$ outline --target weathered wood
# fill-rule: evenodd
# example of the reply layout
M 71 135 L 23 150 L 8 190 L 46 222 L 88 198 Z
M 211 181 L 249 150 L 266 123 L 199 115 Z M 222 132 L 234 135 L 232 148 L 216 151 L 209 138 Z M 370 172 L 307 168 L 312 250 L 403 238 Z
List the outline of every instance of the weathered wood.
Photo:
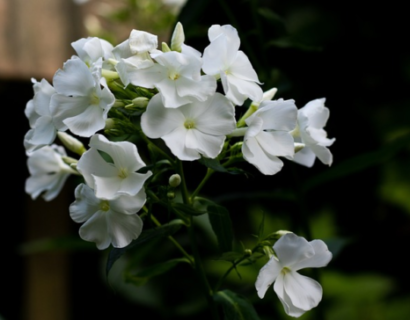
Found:
M 16 78 L 23 79 L 33 77 L 39 79 L 44 77 L 50 79 L 58 68 L 74 53 L 70 43 L 83 36 L 83 28 L 80 7 L 75 5 L 73 1 L 65 0 L 0 0 L 0 78 Z

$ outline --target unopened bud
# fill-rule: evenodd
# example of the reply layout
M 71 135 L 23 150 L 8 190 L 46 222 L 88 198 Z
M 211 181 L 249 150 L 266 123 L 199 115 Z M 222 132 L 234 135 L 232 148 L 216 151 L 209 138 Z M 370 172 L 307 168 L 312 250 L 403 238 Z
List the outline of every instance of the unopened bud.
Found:
M 168 45 L 164 42 L 162 42 L 162 50 L 165 54 L 165 52 L 170 52 L 171 50 Z
M 120 100 L 116 100 L 114 103 L 113 107 L 115 108 L 116 107 L 123 107 L 125 106 L 124 101 Z
M 144 97 L 138 97 L 132 100 L 132 102 L 133 106 L 140 109 L 145 109 L 147 107 L 149 100 L 148 98 Z
M 264 246 L 263 249 L 264 254 L 269 257 L 269 260 L 274 254 L 273 248 L 268 246 Z
M 169 200 L 171 200 L 175 198 L 175 193 L 171 191 L 167 193 L 167 196 Z
M 106 119 L 105 124 L 105 128 L 103 129 L 107 130 L 111 130 L 115 128 L 115 122 L 113 118 L 110 118 Z
M 169 179 L 169 185 L 174 188 L 178 187 L 179 186 L 181 182 L 181 178 L 179 174 L 173 174 Z
M 185 40 L 185 37 L 183 27 L 181 23 L 179 22 L 178 22 L 175 27 L 171 40 L 171 49 L 174 51 L 181 52 L 181 47 Z
M 82 155 L 86 150 L 82 142 L 70 135 L 64 132 L 58 132 L 57 134 L 60 140 L 65 147 L 69 150 L 79 155 Z
M 268 101 L 272 100 L 277 91 L 277 88 L 273 88 L 269 90 L 264 92 L 263 94 L 262 101 Z
M 252 254 L 252 250 L 250 249 L 246 249 L 245 248 L 244 253 L 246 256 L 251 256 Z

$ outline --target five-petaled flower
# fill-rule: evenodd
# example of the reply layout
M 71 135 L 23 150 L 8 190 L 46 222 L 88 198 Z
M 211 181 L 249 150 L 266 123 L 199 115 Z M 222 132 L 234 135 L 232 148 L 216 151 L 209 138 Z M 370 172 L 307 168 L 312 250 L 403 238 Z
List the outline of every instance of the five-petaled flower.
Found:
M 284 307 L 286 313 L 293 317 L 298 317 L 318 305 L 322 298 L 322 287 L 318 282 L 308 277 L 299 274 L 297 271 L 304 268 L 316 268 L 326 266 L 332 258 L 332 254 L 322 240 L 314 240 L 309 242 L 304 238 L 291 233 L 287 233 L 280 238 L 273 246 L 276 256 L 272 256 L 268 262 L 260 271 L 255 284 L 259 298 L 263 298 L 268 288 L 274 283 L 273 288 Z

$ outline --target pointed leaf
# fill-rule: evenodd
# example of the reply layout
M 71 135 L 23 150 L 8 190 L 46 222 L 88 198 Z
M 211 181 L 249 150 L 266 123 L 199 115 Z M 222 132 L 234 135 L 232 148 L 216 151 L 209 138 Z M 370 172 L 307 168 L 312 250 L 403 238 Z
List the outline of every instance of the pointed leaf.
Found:
M 147 230 L 144 230 L 138 238 L 130 243 L 129 245 L 123 248 L 112 248 L 110 252 L 107 260 L 106 269 L 106 274 L 107 276 L 115 261 L 117 260 L 126 252 L 131 249 L 136 247 L 141 244 L 156 238 L 169 236 L 177 232 L 184 223 L 182 220 L 177 219 L 172 221 L 169 223 L 156 228 L 151 229 Z
M 253 306 L 250 302 L 243 297 L 229 290 L 225 290 L 219 291 L 214 295 L 214 300 L 222 306 L 225 317 L 223 318 L 226 320 L 260 320 L 260 319 Z
M 186 205 L 182 203 L 173 203 L 172 206 L 173 208 L 186 214 L 190 216 L 198 216 L 206 213 L 208 212 L 204 211 L 198 210 L 190 206 Z

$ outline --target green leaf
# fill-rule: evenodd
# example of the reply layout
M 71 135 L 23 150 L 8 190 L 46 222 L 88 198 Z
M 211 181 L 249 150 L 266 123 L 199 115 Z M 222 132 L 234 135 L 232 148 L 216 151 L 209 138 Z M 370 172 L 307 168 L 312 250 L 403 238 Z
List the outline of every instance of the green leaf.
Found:
M 190 263 L 189 259 L 183 258 L 175 259 L 170 260 L 160 263 L 154 265 L 135 274 L 131 275 L 126 275 L 125 280 L 132 283 L 137 286 L 141 286 L 143 285 L 152 278 L 159 275 L 163 274 L 170 270 L 180 263 Z
M 172 207 L 175 209 L 184 213 L 191 216 L 198 216 L 206 213 L 208 212 L 204 211 L 198 210 L 190 206 L 186 205 L 182 203 L 172 203 Z
M 232 223 L 228 211 L 225 207 L 214 204 L 207 206 L 210 222 L 213 230 L 216 235 L 221 252 L 225 252 L 232 251 L 233 236 Z
M 250 302 L 243 297 L 229 290 L 225 290 L 219 291 L 214 295 L 214 300 L 218 303 L 222 305 L 225 317 L 225 320 L 260 320 L 260 319 L 253 306 Z
M 116 260 L 117 260 L 127 251 L 155 238 L 169 236 L 177 232 L 184 223 L 182 220 L 178 219 L 172 221 L 169 223 L 156 228 L 143 231 L 137 239 L 132 241 L 129 245 L 123 248 L 112 248 L 108 256 L 106 267 L 106 274 L 108 277 L 108 274 Z
M 231 168 L 227 169 L 221 165 L 219 160 L 217 159 L 213 159 L 202 157 L 197 161 L 203 165 L 215 171 L 220 172 L 226 173 L 234 175 L 239 174 L 245 174 L 245 171 L 241 169 L 237 168 Z

